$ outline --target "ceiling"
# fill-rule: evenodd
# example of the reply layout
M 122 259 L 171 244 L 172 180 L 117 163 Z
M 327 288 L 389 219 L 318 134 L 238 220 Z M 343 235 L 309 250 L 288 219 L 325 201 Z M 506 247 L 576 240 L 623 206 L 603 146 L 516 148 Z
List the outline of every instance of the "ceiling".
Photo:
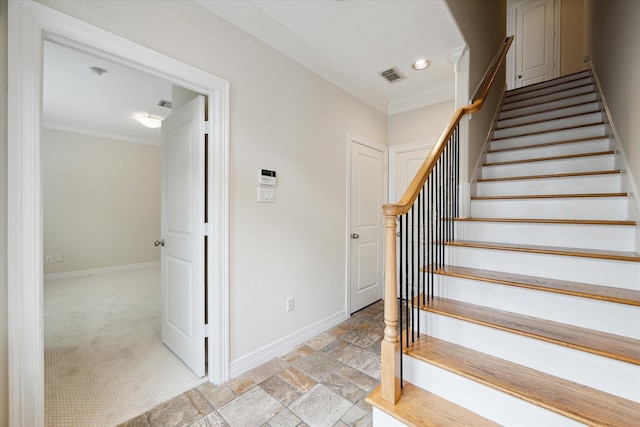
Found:
M 205 7 L 246 31 L 385 114 L 393 114 L 452 99 L 454 95 L 454 77 L 451 59 L 460 54 L 464 42 L 443 0 L 278 0 L 240 1 L 196 0 Z M 161 131 L 144 127 L 134 120 L 136 115 L 146 114 L 163 118 L 170 114 L 170 109 L 156 105 L 162 99 L 171 101 L 171 83 L 146 73 L 47 42 L 45 47 L 43 120 L 47 127 L 143 143 L 159 145 Z M 407 79 L 390 84 L 379 72 L 396 66 Z M 431 64 L 426 70 L 412 70 L 411 64 L 419 58 L 428 59 Z M 90 72 L 91 67 L 103 68 L 106 72 L 101 77 Z
M 454 72 L 450 57 L 459 55 L 465 43 L 443 0 L 272 0 L 240 1 L 196 0 L 204 6 L 384 113 L 393 114 L 448 100 L 454 98 Z M 395 66 L 406 76 L 406 80 L 389 84 L 379 73 Z M 412 69 L 413 62 L 421 57 L 430 60 L 431 67 L 418 71 Z
M 172 100 L 172 83 L 146 73 L 49 42 L 45 42 L 44 55 L 43 123 L 45 127 L 95 135 L 107 138 L 156 145 L 160 145 L 160 128 L 152 129 L 143 126 L 134 119 L 137 115 L 144 114 L 164 118 L 170 114 L 172 110 L 156 105 L 161 99 Z M 106 72 L 100 76 L 91 73 L 90 67 L 100 67 Z

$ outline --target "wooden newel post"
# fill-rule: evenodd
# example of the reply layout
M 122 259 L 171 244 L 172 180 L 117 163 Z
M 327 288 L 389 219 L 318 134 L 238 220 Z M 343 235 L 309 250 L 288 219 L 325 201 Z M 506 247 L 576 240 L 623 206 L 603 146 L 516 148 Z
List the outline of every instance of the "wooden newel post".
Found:
M 386 248 L 385 253 L 385 284 L 384 317 L 385 323 L 384 338 L 381 344 L 381 398 L 395 405 L 401 397 L 400 376 L 400 363 L 401 351 L 398 336 L 398 305 L 397 301 L 396 244 L 397 215 L 387 213 L 385 209 Z

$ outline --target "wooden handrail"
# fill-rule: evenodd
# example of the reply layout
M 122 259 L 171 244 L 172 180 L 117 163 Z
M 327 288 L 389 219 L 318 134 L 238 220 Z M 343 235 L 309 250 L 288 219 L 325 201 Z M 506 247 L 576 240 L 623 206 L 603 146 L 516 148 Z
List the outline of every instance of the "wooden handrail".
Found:
M 436 164 L 456 130 L 461 119 L 467 114 L 474 113 L 481 109 L 486 99 L 513 39 L 513 35 L 505 39 L 495 56 L 475 94 L 472 103 L 455 111 L 453 116 L 439 139 L 425 160 L 414 178 L 397 204 L 384 204 L 386 246 L 385 251 L 385 300 L 384 317 L 385 323 L 384 338 L 381 344 L 381 398 L 393 404 L 397 403 L 401 395 L 400 366 L 401 350 L 398 335 L 398 312 L 396 234 L 398 216 L 406 214 L 412 207 Z
M 452 118 L 443 132 L 441 136 L 421 166 L 416 175 L 399 201 L 395 204 L 387 204 L 383 205 L 383 211 L 385 215 L 402 215 L 409 211 L 432 170 L 437 160 L 445 148 L 453 133 L 460 121 L 465 115 L 479 111 L 482 107 L 485 101 L 510 46 L 513 40 L 513 36 L 509 36 L 504 41 L 497 52 L 474 96 L 475 100 L 470 104 L 456 110 Z

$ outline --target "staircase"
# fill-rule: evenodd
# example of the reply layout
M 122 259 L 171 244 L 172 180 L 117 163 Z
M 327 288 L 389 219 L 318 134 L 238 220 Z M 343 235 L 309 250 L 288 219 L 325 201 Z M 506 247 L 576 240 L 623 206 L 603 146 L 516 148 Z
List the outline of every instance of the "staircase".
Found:
M 380 399 L 378 389 L 368 398 L 374 407 L 374 426 L 412 425 L 605 426 L 640 426 L 640 257 L 635 246 L 636 221 L 627 221 L 629 197 L 622 190 L 622 174 L 605 112 L 591 73 L 587 71 L 507 92 L 473 190 L 470 218 L 456 218 L 456 240 L 444 242 L 446 266 L 437 270 L 435 298 L 425 303 L 417 298 L 411 302 L 421 326 L 419 340 L 403 347 L 404 385 L 401 399 L 395 406 Z

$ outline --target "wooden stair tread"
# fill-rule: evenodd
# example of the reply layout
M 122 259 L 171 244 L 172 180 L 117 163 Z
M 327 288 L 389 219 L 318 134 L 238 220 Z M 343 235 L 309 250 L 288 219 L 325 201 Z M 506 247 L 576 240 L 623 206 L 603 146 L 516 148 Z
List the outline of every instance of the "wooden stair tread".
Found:
M 568 193 L 566 194 L 544 194 L 522 195 L 487 196 L 477 196 L 471 197 L 471 200 L 506 200 L 529 199 L 572 198 L 583 198 L 606 197 L 627 197 L 628 193 L 584 193 L 580 194 L 576 193 Z
M 461 240 L 444 242 L 445 245 L 453 246 L 466 247 L 523 252 L 558 255 L 602 259 L 606 259 L 636 262 L 640 262 L 640 255 L 633 252 L 604 250 L 600 250 L 581 248 L 573 248 L 549 246 L 537 245 L 529 245 L 510 243 L 498 243 Z
M 486 326 L 590 353 L 634 364 L 640 365 L 640 340 L 561 323 L 518 314 L 440 297 L 434 297 L 424 305 L 420 303 L 422 297 L 418 296 L 413 301 L 412 305 L 418 305 L 423 310 Z
M 381 385 L 374 389 L 366 399 L 367 402 L 409 426 L 437 427 L 442 426 L 464 426 L 493 427 L 499 425 L 443 398 L 405 381 L 403 386 L 402 395 L 399 401 L 394 405 L 382 399 L 381 394 Z
M 492 138 L 491 141 L 499 141 L 529 136 L 539 135 L 547 133 L 551 133 L 568 130 L 577 129 L 593 126 L 597 126 L 607 124 L 607 122 L 601 121 L 600 122 L 596 122 L 582 125 L 557 128 L 551 130 L 547 130 L 535 132 L 524 134 L 520 134 L 516 136 L 512 136 L 496 138 Z
M 405 353 L 415 358 L 501 391 L 513 396 L 588 425 L 597 426 L 626 426 L 637 425 L 640 409 L 640 404 L 529 368 L 429 336 L 422 336 L 409 347 L 404 349 Z
M 503 104 L 499 114 L 506 113 L 511 114 L 516 113 L 515 117 L 531 114 L 531 112 L 523 113 L 521 112 L 527 109 L 536 109 L 542 105 L 550 103 L 561 102 L 565 100 L 579 96 L 587 96 L 592 95 L 597 92 L 583 92 L 585 93 L 572 94 L 560 97 L 550 100 L 545 100 L 518 106 Z M 551 111 L 545 108 L 546 109 L 538 110 L 538 112 Z M 515 105 L 515 101 L 511 103 Z M 519 101 L 523 101 L 522 99 Z
M 509 129 L 513 129 L 519 127 L 538 124 L 545 123 L 551 121 L 556 121 L 571 118 L 583 116 L 596 113 L 604 113 L 604 110 L 600 108 L 595 110 L 582 113 L 568 114 L 547 119 L 535 120 L 528 122 L 517 124 L 500 127 L 495 127 L 494 131 L 504 130 Z M 550 111 L 559 110 L 557 109 L 551 109 L 544 112 Z M 500 120 L 496 121 L 499 122 Z
M 621 220 L 591 220 L 569 219 L 538 219 L 532 218 L 528 219 L 512 218 L 496 218 L 458 217 L 453 220 L 464 222 L 498 222 L 521 223 L 555 224 L 578 225 L 600 225 L 623 226 L 633 226 L 637 225 L 637 221 Z
M 515 95 L 532 92 L 536 91 L 543 88 L 552 87 L 566 84 L 567 83 L 585 78 L 592 77 L 591 71 L 587 70 L 582 70 L 577 72 L 565 75 L 561 77 L 562 81 L 553 81 L 557 79 L 548 80 L 516 88 L 511 89 L 505 92 L 505 98 Z M 579 76 L 582 74 L 584 76 Z
M 538 290 L 599 300 L 636 306 L 640 306 L 640 291 L 628 289 L 604 286 L 561 280 L 494 271 L 464 267 L 447 265 L 434 271 L 435 274 L 493 283 L 504 285 Z
M 521 150 L 532 148 L 548 147 L 550 146 L 576 143 L 592 141 L 592 140 L 607 139 L 612 138 L 608 134 L 603 136 L 599 136 L 579 138 L 567 140 L 557 141 L 545 143 L 534 144 L 522 146 L 511 147 L 496 149 L 487 150 L 487 153 L 495 153 L 508 151 Z
M 506 92 L 505 95 L 503 105 L 507 105 L 524 100 L 533 99 L 537 98 L 537 97 L 560 93 L 566 91 L 585 87 L 594 85 L 594 82 L 590 81 L 592 82 L 584 83 L 573 87 L 567 88 L 563 86 L 568 82 L 559 83 L 554 85 L 545 86 L 536 88 L 532 88 L 527 91 L 523 91 L 519 93 L 514 93 Z M 530 95 L 524 99 L 508 99 L 520 95 L 525 94 Z M 552 89 L 547 92 L 540 93 L 536 94 L 535 92 L 538 92 L 545 89 Z
M 593 103 L 598 103 L 602 102 L 597 100 L 588 101 L 578 102 L 571 104 L 556 107 L 542 111 L 538 112 L 527 113 L 513 116 L 505 118 L 499 118 L 495 121 L 497 123 L 518 118 L 518 119 L 523 117 L 546 113 L 554 111 L 558 111 L 562 110 L 586 105 Z M 517 125 L 510 125 L 502 127 L 498 126 L 494 130 L 500 130 L 512 127 L 519 126 Z M 535 120 L 537 121 L 525 122 L 519 125 L 523 125 L 543 122 L 546 120 Z
M 569 88 L 558 88 L 552 91 L 537 94 L 533 93 L 528 98 L 514 99 L 506 99 L 508 98 L 512 98 L 512 96 L 506 96 L 502 105 L 501 111 L 512 111 L 523 108 L 536 106 L 569 98 L 576 96 L 575 94 L 571 94 L 552 99 L 553 100 L 537 100 L 535 99 L 551 95 L 558 94 L 562 92 L 584 88 L 596 85 L 592 82 Z M 523 101 L 528 101 L 531 100 L 535 100 L 537 101 L 514 107 L 513 104 Z M 579 94 L 582 95 L 594 93 L 594 91 L 584 92 Z
M 541 179 L 570 178 L 569 177 L 593 176 L 598 175 L 619 174 L 622 172 L 619 170 L 608 170 L 604 171 L 577 172 L 567 173 L 550 174 L 538 175 L 534 175 L 516 176 L 496 178 L 482 178 L 477 180 L 476 182 L 492 182 L 509 181 L 518 180 Z
M 615 151 L 611 150 L 595 152 L 563 155 L 558 156 L 540 157 L 524 159 L 517 160 L 513 160 L 498 162 L 486 163 L 481 166 L 485 167 L 521 164 L 526 163 L 530 163 L 546 161 L 563 160 L 568 159 L 590 157 L 609 155 L 615 154 Z

